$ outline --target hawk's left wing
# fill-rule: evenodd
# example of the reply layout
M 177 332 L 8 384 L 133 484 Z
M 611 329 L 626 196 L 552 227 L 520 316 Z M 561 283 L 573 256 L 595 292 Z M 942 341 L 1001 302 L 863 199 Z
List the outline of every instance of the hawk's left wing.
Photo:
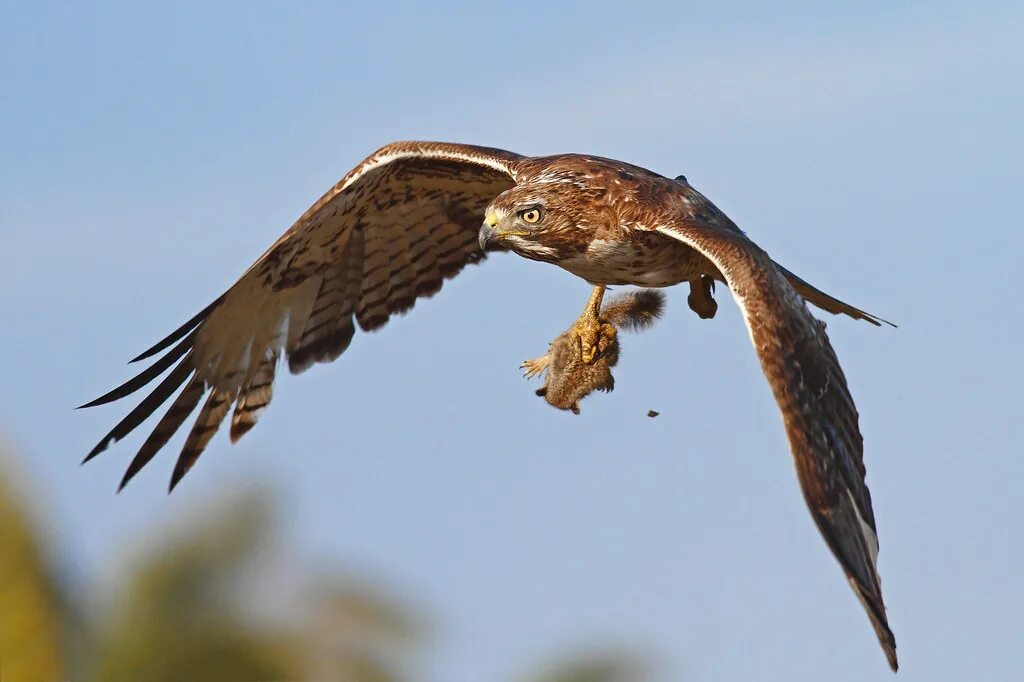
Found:
M 769 256 L 740 231 L 721 224 L 711 215 L 686 211 L 679 219 L 652 228 L 697 250 L 711 261 L 723 275 L 743 313 L 756 352 L 782 414 L 803 495 L 817 527 L 838 560 L 866 610 L 893 671 L 897 670 L 896 643 L 887 621 L 876 562 L 878 546 L 870 495 L 864 479 L 863 443 L 858 424 L 858 415 L 843 373 L 825 332 L 825 324 L 812 316 L 804 302 Z

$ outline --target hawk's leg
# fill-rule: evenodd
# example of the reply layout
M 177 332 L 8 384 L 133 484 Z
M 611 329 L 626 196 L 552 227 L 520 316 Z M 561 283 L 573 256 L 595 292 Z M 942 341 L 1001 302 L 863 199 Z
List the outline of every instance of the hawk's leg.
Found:
M 599 354 L 609 346 L 614 341 L 617 331 L 615 327 L 609 323 L 603 323 L 600 319 L 600 313 L 605 287 L 601 285 L 597 285 L 581 315 L 569 330 L 579 341 L 580 358 L 584 364 L 591 364 Z
M 717 302 L 713 299 L 712 294 L 716 283 L 712 277 L 705 275 L 700 275 L 700 277 L 689 280 L 690 288 L 690 292 L 688 298 L 689 307 L 703 319 L 709 319 L 714 317 L 717 310 Z

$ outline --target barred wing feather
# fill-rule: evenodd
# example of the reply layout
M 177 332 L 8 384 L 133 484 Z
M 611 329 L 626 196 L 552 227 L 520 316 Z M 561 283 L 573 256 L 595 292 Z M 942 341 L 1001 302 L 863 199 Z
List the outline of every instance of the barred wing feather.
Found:
M 152 392 L 98 443 L 86 458 L 86 462 L 135 429 L 184 386 L 131 463 L 121 483 L 122 487 L 167 443 L 204 396 L 208 397 L 189 433 L 171 479 L 171 490 L 192 466 L 233 407 L 230 436 L 234 442 L 251 429 L 271 401 L 277 362 L 284 356 L 292 373 L 303 372 L 314 364 L 333 361 L 346 350 L 358 327 L 366 332 L 381 328 L 394 315 L 409 311 L 418 299 L 431 296 L 467 265 L 485 260 L 476 238 L 485 207 L 495 196 L 512 186 L 516 154 L 497 149 L 445 143 L 403 142 L 388 145 L 373 153 L 333 187 L 272 245 L 223 296 L 133 361 L 159 356 L 152 365 L 124 384 L 82 407 L 98 406 L 130 395 L 171 370 Z

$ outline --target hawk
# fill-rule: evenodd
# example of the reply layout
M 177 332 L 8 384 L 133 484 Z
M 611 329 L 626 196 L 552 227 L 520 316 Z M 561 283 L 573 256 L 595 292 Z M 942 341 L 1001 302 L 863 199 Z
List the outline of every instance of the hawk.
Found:
M 866 483 L 858 414 L 823 324 L 809 313 L 805 300 L 826 311 L 878 325 L 885 321 L 829 296 L 777 264 L 713 204 L 681 177 L 672 180 L 631 164 L 588 155 L 528 157 L 493 148 L 437 142 L 399 142 L 383 146 L 360 163 L 310 207 L 225 293 L 134 361 L 161 356 L 143 372 L 87 405 L 100 405 L 128 396 L 170 370 L 149 394 L 94 447 L 86 461 L 132 431 L 181 389 L 127 468 L 121 487 L 151 460 L 206 396 L 172 472 L 171 490 L 191 468 L 230 411 L 230 440 L 234 442 L 251 429 L 270 402 L 278 361 L 284 359 L 293 374 L 338 358 L 347 348 L 357 328 L 371 332 L 441 289 L 443 282 L 494 250 L 509 250 L 525 258 L 557 265 L 595 285 L 593 294 L 571 331 L 585 363 L 593 362 L 601 346 L 601 300 L 607 285 L 665 287 L 685 282 L 690 285 L 689 306 L 703 318 L 714 317 L 716 306 L 711 294 L 716 281 L 727 285 L 741 310 L 757 356 L 780 409 L 803 494 L 814 521 L 865 608 L 893 671 L 897 666 L 894 637 L 888 625 L 876 565 L 878 545 L 870 495 Z

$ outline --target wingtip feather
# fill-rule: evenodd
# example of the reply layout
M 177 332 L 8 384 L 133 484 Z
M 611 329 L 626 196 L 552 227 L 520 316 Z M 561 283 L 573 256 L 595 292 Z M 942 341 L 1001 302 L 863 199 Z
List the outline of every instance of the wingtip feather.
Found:
M 93 407 L 109 403 L 125 397 L 137 391 L 148 384 L 170 367 L 191 349 L 194 333 L 186 335 L 177 346 L 169 351 L 152 365 L 127 381 L 101 396 L 81 406 L 77 409 Z
M 898 325 L 890 321 L 873 314 L 862 311 L 857 310 L 863 315 L 858 319 L 862 319 L 876 326 L 880 327 L 884 325 L 887 325 L 893 328 L 898 328 Z M 838 315 L 846 311 L 841 311 Z
M 169 483 L 167 494 L 170 495 L 188 472 L 192 466 L 187 466 L 185 467 L 175 467 Z
M 226 294 L 219 297 L 206 307 L 163 339 L 136 357 L 129 361 L 129 365 L 149 358 L 164 350 L 187 335 L 207 318 L 216 306 L 220 304 Z
M 847 576 L 850 584 L 868 615 L 876 634 L 877 638 L 889 665 L 893 672 L 897 672 L 898 668 L 897 646 L 894 634 L 888 624 L 884 605 L 881 601 L 880 595 L 873 595 L 852 576 Z
M 83 459 L 80 464 L 80 466 L 85 464 L 107 449 L 112 441 L 116 443 L 116 439 L 109 436 L 101 440 Z

